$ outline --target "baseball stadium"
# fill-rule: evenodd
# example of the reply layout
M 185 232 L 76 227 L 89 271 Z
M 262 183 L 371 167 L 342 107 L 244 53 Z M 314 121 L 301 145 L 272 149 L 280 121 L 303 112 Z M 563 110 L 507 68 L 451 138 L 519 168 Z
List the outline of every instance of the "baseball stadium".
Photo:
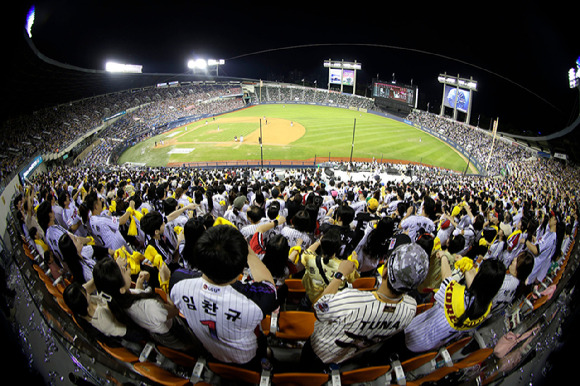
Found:
M 190 61 L 188 73 L 142 73 L 138 66 L 117 64 L 101 72 L 47 58 L 32 41 L 33 9 L 25 31 L 16 39 L 10 107 L 16 113 L 2 122 L 0 229 L 2 268 L 2 317 L 11 379 L 31 384 L 70 385 L 533 385 L 569 382 L 574 371 L 565 365 L 576 339 L 578 249 L 577 240 L 580 171 L 575 162 L 577 142 L 571 137 L 580 117 L 547 136 L 502 132 L 500 119 L 491 119 L 486 129 L 471 114 L 480 89 L 477 79 L 440 73 L 434 83 L 442 97 L 437 111 L 419 104 L 420 85 L 375 77 L 362 93 L 356 84 L 362 63 L 329 60 L 319 63 L 327 86 L 224 75 L 224 61 Z M 580 58 L 570 76 L 570 89 L 579 88 Z

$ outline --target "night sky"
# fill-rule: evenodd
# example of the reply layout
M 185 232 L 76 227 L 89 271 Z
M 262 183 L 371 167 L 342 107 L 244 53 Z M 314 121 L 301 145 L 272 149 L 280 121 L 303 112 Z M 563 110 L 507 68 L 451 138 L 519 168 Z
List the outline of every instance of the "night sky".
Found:
M 499 118 L 499 131 L 515 130 L 529 135 L 548 134 L 572 124 L 578 113 L 578 90 L 568 88 L 568 72 L 580 54 L 580 47 L 573 39 L 578 36 L 573 20 L 568 17 L 572 12 L 554 2 L 537 5 L 523 1 L 505 8 L 506 2 L 486 2 L 481 5 L 463 2 L 436 2 L 432 5 L 415 4 L 401 5 L 348 2 L 225 2 L 174 1 L 44 0 L 22 5 L 19 14 L 11 19 L 17 26 L 24 25 L 27 8 L 34 3 L 36 12 L 32 40 L 41 53 L 52 59 L 79 67 L 102 70 L 107 60 L 142 65 L 145 73 L 185 73 L 188 59 L 199 57 L 225 59 L 227 63 L 220 70 L 220 75 L 257 79 L 286 81 L 300 79 L 311 85 L 316 79 L 318 87 L 327 88 L 328 72 L 322 65 L 326 59 L 362 62 L 362 71 L 357 72 L 357 93 L 369 96 L 372 79 L 391 80 L 419 86 L 419 108 L 439 112 L 443 89 L 436 79 L 440 72 L 478 80 L 479 87 L 474 96 L 471 123 L 488 129 L 492 119 Z

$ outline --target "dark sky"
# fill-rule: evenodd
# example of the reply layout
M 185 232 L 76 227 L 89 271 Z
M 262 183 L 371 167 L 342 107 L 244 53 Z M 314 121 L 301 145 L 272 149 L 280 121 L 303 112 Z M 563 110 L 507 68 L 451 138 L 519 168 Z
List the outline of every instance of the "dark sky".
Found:
M 362 71 L 357 73 L 358 86 L 368 86 L 377 74 L 381 80 L 391 80 L 394 72 L 396 81 L 419 86 L 419 108 L 425 109 L 428 102 L 432 111 L 438 111 L 442 95 L 442 87 L 437 81 L 437 75 L 444 72 L 466 78 L 473 77 L 480 85 L 473 99 L 472 124 L 477 123 L 477 117 L 483 117 L 480 126 L 485 127 L 492 118 L 499 118 L 499 131 L 511 125 L 531 135 L 544 134 L 564 128 L 572 122 L 578 113 L 578 90 L 569 90 L 567 73 L 580 54 L 579 45 L 571 40 L 579 36 L 567 9 L 553 2 L 536 5 L 531 2 L 518 2 L 518 6 L 505 7 L 506 2 L 486 2 L 481 5 L 449 1 L 427 5 L 417 2 L 396 6 L 383 1 L 381 6 L 370 2 L 231 2 L 103 0 L 43 0 L 35 2 L 36 12 L 32 40 L 40 52 L 55 60 L 85 68 L 102 69 L 107 60 L 143 65 L 143 71 L 150 73 L 184 73 L 188 59 L 197 56 L 226 59 L 226 65 L 220 68 L 220 75 L 258 79 L 279 80 L 293 70 L 310 82 L 316 79 L 319 87 L 326 87 L 328 73 L 322 63 L 327 59 L 362 62 Z

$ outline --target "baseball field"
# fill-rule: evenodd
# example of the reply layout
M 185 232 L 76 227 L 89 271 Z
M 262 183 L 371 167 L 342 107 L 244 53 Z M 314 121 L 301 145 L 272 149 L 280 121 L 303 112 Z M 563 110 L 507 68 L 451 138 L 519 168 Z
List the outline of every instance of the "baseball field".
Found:
M 260 161 L 261 157 L 265 160 L 315 160 L 349 160 L 352 152 L 352 160 L 395 162 L 411 162 L 437 166 L 462 172 L 467 165 L 467 160 L 452 148 L 442 141 L 406 124 L 373 114 L 331 107 L 304 105 L 260 105 L 194 122 L 143 141 L 126 150 L 119 159 L 118 163 L 132 162 L 145 164 L 149 166 L 168 166 L 209 161 Z M 259 141 L 262 136 L 262 151 Z

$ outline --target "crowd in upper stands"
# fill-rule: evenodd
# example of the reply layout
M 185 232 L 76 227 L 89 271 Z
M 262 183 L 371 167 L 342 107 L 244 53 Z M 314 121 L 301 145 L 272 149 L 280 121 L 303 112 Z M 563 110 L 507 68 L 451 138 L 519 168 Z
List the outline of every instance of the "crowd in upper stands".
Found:
M 317 371 L 332 363 L 350 363 L 361 360 L 358 349 L 369 346 L 403 355 L 435 349 L 481 323 L 499 309 L 531 292 L 565 256 L 577 225 L 578 171 L 553 160 L 512 161 L 512 174 L 503 179 L 466 176 L 423 166 L 411 181 L 338 180 L 317 169 L 286 170 L 283 174 L 247 169 L 214 170 L 206 171 L 184 168 L 126 168 L 110 166 L 105 172 L 96 168 L 60 167 L 34 177 L 16 201 L 24 231 L 34 238 L 55 279 L 61 275 L 69 281 L 68 303 L 100 333 L 137 341 L 152 339 L 157 343 L 231 363 L 259 366 L 259 359 L 266 354 L 263 340 L 255 340 L 254 330 L 264 316 L 285 306 L 286 278 L 301 278 L 307 292 L 297 309 L 316 313 L 318 320 L 314 333 L 303 350 L 303 367 Z M 243 343 L 235 343 L 232 330 L 212 330 L 210 314 L 236 322 Z M 100 324 L 86 314 L 86 292 L 108 299 L 99 305 Z M 376 292 L 354 290 L 351 284 L 359 277 L 376 277 Z M 352 299 L 377 313 L 353 320 Z M 439 305 L 413 318 L 417 304 L 431 301 Z M 458 290 L 460 300 L 445 307 L 445 293 Z M 226 305 L 218 293 L 225 290 L 240 303 Z M 383 307 L 392 307 L 381 323 L 370 323 Z M 332 323 L 341 317 L 346 325 L 339 331 Z M 167 300 L 156 297 L 154 289 L 162 289 Z M 242 307 L 257 307 L 250 315 Z M 443 311 L 455 309 L 455 318 Z M 364 360 L 389 357 L 381 354 Z M 205 297 L 201 288 L 213 291 Z
M 156 133 L 150 129 L 166 120 L 174 120 L 195 103 L 191 95 L 142 107 L 103 130 L 102 143 L 94 148 L 80 167 L 59 166 L 30 178 L 15 201 L 24 233 L 33 239 L 53 278 L 66 278 L 65 300 L 83 327 L 100 338 L 117 338 L 129 345 L 151 340 L 156 343 L 228 363 L 260 367 L 261 358 L 268 356 L 267 341 L 255 331 L 263 318 L 287 306 L 287 278 L 301 278 L 306 294 L 296 308 L 316 314 L 315 330 L 303 349 L 301 365 L 316 372 L 331 364 L 355 363 L 378 364 L 392 352 L 403 356 L 436 349 L 464 333 L 475 329 L 499 310 L 533 291 L 558 265 L 569 250 L 577 226 L 578 170 L 556 160 L 529 159 L 529 153 L 496 141 L 487 177 L 467 175 L 418 165 L 412 178 L 393 181 L 338 179 L 318 169 L 288 169 L 283 172 L 255 169 L 200 170 L 188 168 L 92 167 L 104 163 L 114 145 L 106 139 L 134 140 Z M 412 113 L 409 119 L 437 130 L 471 151 L 485 165 L 491 137 L 474 129 L 423 113 Z M 360 291 L 351 286 L 360 277 L 376 278 L 376 291 Z M 267 94 L 290 92 L 292 100 L 311 91 L 269 87 Z M 435 302 L 430 310 L 415 316 L 418 303 Z M 206 112 L 222 111 L 223 105 L 202 104 Z M 365 349 L 379 350 L 381 355 L 364 356 Z M 510 170 L 501 178 L 493 178 L 508 164 Z M 363 166 L 377 170 L 385 166 L 374 162 Z M 3 144 L 17 147 L 16 143 L 3 138 Z

